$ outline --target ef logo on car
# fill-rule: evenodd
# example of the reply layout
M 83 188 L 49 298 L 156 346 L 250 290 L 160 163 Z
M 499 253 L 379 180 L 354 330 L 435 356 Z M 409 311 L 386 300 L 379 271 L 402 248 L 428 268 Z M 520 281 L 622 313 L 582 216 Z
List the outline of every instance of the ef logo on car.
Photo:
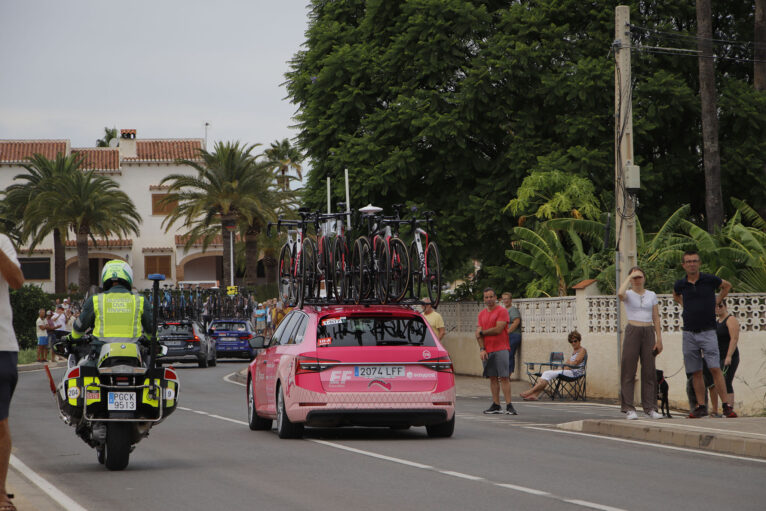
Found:
M 336 370 L 331 372 L 330 379 L 330 384 L 345 384 L 347 380 L 351 378 L 354 374 L 353 371 L 347 370 Z

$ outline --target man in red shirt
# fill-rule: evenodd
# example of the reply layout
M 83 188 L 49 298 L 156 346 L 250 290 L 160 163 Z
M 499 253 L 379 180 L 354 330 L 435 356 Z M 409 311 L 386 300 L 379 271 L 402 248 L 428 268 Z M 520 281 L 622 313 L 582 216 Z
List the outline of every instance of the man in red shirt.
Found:
M 499 394 L 501 385 L 505 397 L 507 414 L 518 415 L 511 402 L 511 390 L 509 376 L 509 340 L 505 330 L 510 318 L 508 312 L 504 307 L 498 305 L 495 291 L 491 288 L 486 288 L 483 295 L 486 308 L 481 311 L 478 316 L 478 326 L 475 334 L 480 350 L 480 357 L 484 367 L 483 376 L 490 379 L 490 385 L 493 401 L 492 405 L 483 413 L 488 414 L 498 414 L 503 413 L 499 402 Z

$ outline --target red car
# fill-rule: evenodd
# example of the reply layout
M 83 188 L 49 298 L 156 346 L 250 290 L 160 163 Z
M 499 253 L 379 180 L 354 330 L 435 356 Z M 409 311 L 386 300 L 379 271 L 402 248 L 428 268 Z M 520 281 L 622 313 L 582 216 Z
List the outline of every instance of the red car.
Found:
M 450 437 L 454 431 L 455 415 L 455 382 L 452 361 L 421 314 L 403 306 L 322 306 L 293 310 L 285 317 L 269 341 L 257 336 L 251 345 L 261 351 L 248 368 L 247 396 L 249 427 L 254 430 L 271 429 L 273 419 L 277 421 L 277 432 L 281 438 L 296 438 L 302 436 L 304 426 L 328 427 L 339 426 L 379 426 L 397 428 L 425 426 L 430 437 Z

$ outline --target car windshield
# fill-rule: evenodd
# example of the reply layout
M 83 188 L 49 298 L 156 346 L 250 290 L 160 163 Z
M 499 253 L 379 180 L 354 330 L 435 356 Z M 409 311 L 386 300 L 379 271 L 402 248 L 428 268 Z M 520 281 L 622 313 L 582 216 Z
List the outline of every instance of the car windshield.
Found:
M 422 318 L 416 316 L 408 317 L 378 316 L 342 316 L 325 318 L 320 321 L 317 331 L 317 347 L 383 346 L 398 345 L 435 346 L 435 341 Z
M 192 326 L 188 324 L 174 324 L 163 324 L 159 325 L 158 330 L 158 335 L 193 335 Z
M 247 326 L 243 323 L 237 322 L 217 322 L 212 324 L 210 328 L 214 331 L 239 331 L 243 332 L 247 330 Z

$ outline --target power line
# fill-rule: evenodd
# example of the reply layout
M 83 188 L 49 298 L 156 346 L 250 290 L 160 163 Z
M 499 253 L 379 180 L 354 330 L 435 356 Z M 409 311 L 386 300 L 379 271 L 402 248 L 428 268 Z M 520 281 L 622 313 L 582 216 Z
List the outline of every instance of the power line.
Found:
M 656 34 L 661 34 L 669 37 L 681 39 L 692 39 L 698 41 L 710 41 L 719 44 L 723 44 L 745 46 L 760 46 L 764 43 L 757 43 L 750 41 L 741 41 L 700 37 L 695 35 L 689 35 L 672 32 L 664 31 L 642 26 L 630 24 L 629 27 L 632 29 L 637 29 Z
M 747 64 L 756 63 L 766 63 L 766 59 L 744 58 L 719 55 L 703 55 L 699 50 L 679 48 L 666 47 L 642 45 L 632 45 L 630 49 L 640 52 L 647 53 L 673 55 L 700 58 L 706 58 L 716 60 L 724 60 Z

